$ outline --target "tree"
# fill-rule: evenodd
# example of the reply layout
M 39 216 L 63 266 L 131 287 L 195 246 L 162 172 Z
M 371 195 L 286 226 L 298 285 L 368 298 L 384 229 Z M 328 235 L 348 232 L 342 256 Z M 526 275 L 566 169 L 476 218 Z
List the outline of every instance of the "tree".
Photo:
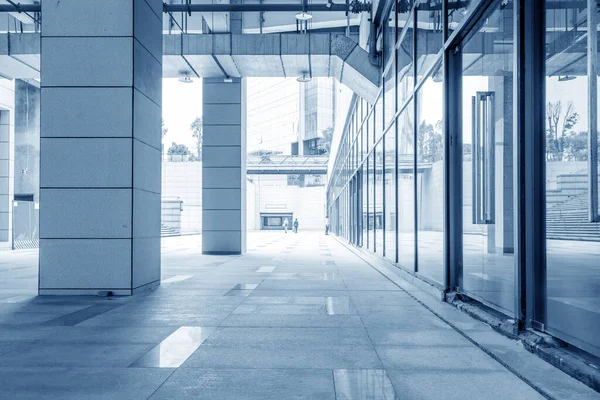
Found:
M 191 153 L 190 152 L 189 148 L 185 145 L 172 142 L 172 145 L 169 147 L 167 155 L 188 155 Z
M 433 163 L 443 159 L 443 134 L 442 136 L 443 124 L 441 120 L 434 125 L 428 124 L 424 121 L 421 124 L 418 130 L 417 143 L 418 158 L 420 162 L 429 162 Z
M 168 128 L 165 127 L 164 119 L 161 119 L 162 136 L 164 138 L 168 132 Z
M 573 103 L 569 101 L 563 114 L 563 106 L 561 100 L 554 102 L 548 102 L 547 106 L 546 115 L 548 125 L 546 133 L 546 155 L 548 161 L 563 161 L 566 155 L 566 149 L 570 146 L 569 141 L 577 135 L 573 128 L 579 121 L 580 117 L 578 113 L 574 111 Z
M 322 131 L 322 137 L 318 139 L 317 148 L 319 155 L 330 155 L 331 147 L 334 131 L 333 127 L 330 127 Z
M 190 161 L 202 161 L 202 151 L 203 129 L 203 123 L 201 117 L 196 117 L 190 126 L 190 128 L 192 131 L 192 135 L 196 140 L 196 148 L 197 152 L 196 157 L 190 156 Z
M 588 157 L 588 136 L 587 132 L 571 132 L 567 137 L 566 135 L 564 142 L 564 146 L 563 159 L 566 161 L 587 161 Z

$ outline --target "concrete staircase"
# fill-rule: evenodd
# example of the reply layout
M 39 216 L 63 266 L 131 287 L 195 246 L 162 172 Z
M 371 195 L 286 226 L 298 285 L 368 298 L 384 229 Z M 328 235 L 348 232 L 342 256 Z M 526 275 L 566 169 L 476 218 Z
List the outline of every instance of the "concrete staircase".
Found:
M 596 241 L 600 242 L 600 222 L 588 222 L 587 195 L 587 174 L 570 174 L 566 175 L 558 175 L 557 190 L 547 190 L 546 194 L 547 204 L 547 215 L 546 224 L 547 226 L 547 239 L 587 241 Z
M 181 236 L 181 231 L 173 227 L 166 226 L 166 225 L 161 223 L 161 237 Z

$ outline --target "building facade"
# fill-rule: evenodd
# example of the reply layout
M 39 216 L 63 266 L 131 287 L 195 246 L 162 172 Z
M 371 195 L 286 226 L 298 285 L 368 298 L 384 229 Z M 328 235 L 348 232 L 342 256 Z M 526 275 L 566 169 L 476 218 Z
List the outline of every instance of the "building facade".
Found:
M 402 1 L 390 4 L 388 23 L 379 27 L 377 41 L 383 66 L 378 100 L 373 105 L 354 96 L 328 185 L 328 212 L 334 233 L 355 246 L 395 266 L 441 294 L 456 293 L 474 299 L 514 320 L 516 330 L 529 328 L 544 332 L 593 354 L 600 355 L 600 227 L 598 199 L 598 52 L 597 45 L 598 7 L 595 1 L 570 2 L 549 0 L 495 1 Z
M 248 127 L 248 155 L 270 154 L 299 155 L 319 155 L 319 140 L 327 129 L 333 129 L 335 117 L 336 84 L 333 78 L 316 77 L 307 82 L 298 82 L 296 78 L 248 78 L 248 107 L 247 111 Z

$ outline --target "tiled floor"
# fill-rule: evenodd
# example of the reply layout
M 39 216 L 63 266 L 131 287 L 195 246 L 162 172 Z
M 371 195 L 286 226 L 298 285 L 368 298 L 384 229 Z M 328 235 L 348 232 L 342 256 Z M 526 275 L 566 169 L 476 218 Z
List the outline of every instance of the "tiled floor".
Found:
M 293 399 L 531 399 L 542 398 L 535 390 L 462 336 L 409 295 L 332 238 L 317 232 L 286 233 L 251 233 L 248 254 L 240 257 L 201 256 L 198 237 L 171 238 L 163 240 L 163 285 L 159 288 L 130 298 L 69 297 L 34 297 L 37 281 L 34 252 L 2 253 L 0 264 L 0 399 Z

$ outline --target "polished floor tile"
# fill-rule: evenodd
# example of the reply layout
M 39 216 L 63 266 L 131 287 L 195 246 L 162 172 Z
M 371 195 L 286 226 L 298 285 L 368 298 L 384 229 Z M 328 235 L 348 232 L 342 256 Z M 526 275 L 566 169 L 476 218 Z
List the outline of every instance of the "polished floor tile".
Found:
M 175 275 L 175 276 L 165 279 L 161 281 L 161 284 L 166 284 L 170 283 L 181 282 L 193 277 L 195 275 Z
M 276 268 L 275 266 L 262 266 L 255 271 L 255 272 L 262 273 L 269 273 L 273 272 Z
M 241 297 L 246 297 L 250 295 L 253 291 L 251 290 L 231 290 L 224 294 L 226 295 L 224 296 Z
M 476 330 L 478 338 L 500 354 L 506 347 L 495 347 L 494 332 L 488 327 L 434 299 L 417 301 L 407 293 L 419 296 L 421 292 L 402 280 L 390 281 L 335 240 L 320 233 L 302 232 L 297 235 L 285 235 L 278 232 L 249 232 L 249 252 L 241 256 L 202 256 L 199 237 L 163 238 L 162 286 L 130 297 L 101 298 L 93 296 L 36 296 L 35 253 L 10 252 L 10 262 L 0 258 L 0 398 L 14 399 L 278 399 L 482 399 L 536 399 L 536 392 L 431 312 L 428 307 L 465 330 Z M 568 400 L 592 399 L 586 387 L 576 386 L 568 376 L 559 371 L 551 377 L 557 398 Z M 514 346 L 523 364 L 534 355 Z M 534 381 L 544 381 L 545 373 L 538 373 Z
M 357 314 L 357 312 L 350 298 L 351 297 L 327 297 L 326 300 L 327 315 L 344 315 Z
M 324 314 L 326 308 L 322 301 L 321 304 L 241 304 L 232 314 L 267 314 L 276 315 L 274 314 L 283 315 L 302 315 L 313 314 L 315 315 Z
M 155 345 L 149 344 L 109 344 L 87 343 L 46 343 L 38 341 L 34 343 L 30 343 L 26 346 L 21 346 L 4 353 L 0 359 L 0 367 L 16 366 L 27 367 L 126 367 L 149 351 Z
M 172 374 L 174 370 L 160 369 L 144 369 L 104 367 L 84 368 L 64 368 L 50 367 L 46 368 L 18 367 L 0 367 L 0 399 L 23 400 L 45 399 L 50 400 L 104 400 L 113 399 L 144 400 L 149 398 L 165 381 Z
M 471 399 L 502 400 L 506 399 L 517 400 L 540 400 L 545 398 L 524 382 L 506 370 L 492 370 L 472 368 L 468 369 L 457 367 L 446 368 L 442 367 L 437 368 L 433 367 L 424 369 L 414 369 L 398 371 L 388 368 L 388 375 L 394 387 L 400 398 L 413 399 L 444 400 L 460 400 Z
M 260 284 L 237 284 L 230 290 L 252 290 L 256 289 L 259 285 Z
M 392 384 L 387 375 L 386 371 L 382 369 L 372 369 L 350 370 L 345 369 L 343 370 L 334 370 L 334 375 L 336 394 L 336 400 L 401 400 L 396 394 Z
M 97 304 L 75 312 L 55 318 L 44 323 L 44 325 L 51 326 L 73 326 L 107 312 L 113 310 L 122 305 L 114 302 L 110 303 L 108 302 L 105 304 Z
M 196 327 L 182 327 L 170 335 L 146 354 L 129 366 L 132 367 L 169 368 L 176 368 L 183 364 L 194 351 L 214 332 L 216 328 Z
M 295 369 L 207 369 L 181 368 L 151 397 L 152 400 L 167 399 L 195 399 L 218 400 L 230 399 L 261 400 L 305 399 L 328 400 L 335 400 L 335 391 L 331 371 L 314 369 L 307 370 Z

